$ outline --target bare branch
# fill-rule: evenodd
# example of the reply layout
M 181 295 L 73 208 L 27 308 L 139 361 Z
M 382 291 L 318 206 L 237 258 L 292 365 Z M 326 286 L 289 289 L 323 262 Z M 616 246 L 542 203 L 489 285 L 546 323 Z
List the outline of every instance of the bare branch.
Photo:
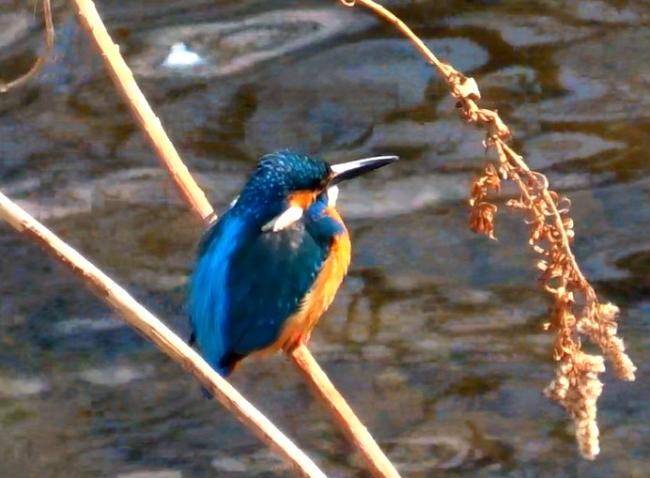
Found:
M 305 379 L 312 387 L 314 391 L 327 407 L 330 412 L 341 426 L 349 441 L 353 443 L 362 454 L 368 465 L 373 476 L 384 478 L 399 478 L 399 474 L 393 465 L 383 452 L 367 429 L 359 419 L 340 393 L 335 387 L 309 351 L 306 346 L 300 345 L 289 353 L 289 357 L 302 373 Z
M 182 197 L 190 206 L 193 211 L 203 220 L 207 221 L 213 216 L 214 212 L 203 191 L 198 185 L 183 162 L 171 141 L 165 132 L 159 119 L 154 113 L 135 80 L 131 71 L 121 55 L 118 46 L 112 40 L 91 0 L 71 0 L 76 8 L 79 19 L 82 25 L 95 44 L 103 59 L 115 85 L 129 107 L 147 139 L 171 176 Z
M 289 464 L 300 477 L 325 478 L 325 474 L 292 442 L 224 379 L 213 370 L 207 362 L 162 322 L 134 299 L 129 293 L 71 247 L 0 192 L 0 218 L 4 219 L 16 230 L 34 242 L 73 272 L 100 298 L 105 301 L 118 312 L 125 322 L 157 345 L 160 349 L 194 376 L 232 413 L 262 441 L 275 451 Z

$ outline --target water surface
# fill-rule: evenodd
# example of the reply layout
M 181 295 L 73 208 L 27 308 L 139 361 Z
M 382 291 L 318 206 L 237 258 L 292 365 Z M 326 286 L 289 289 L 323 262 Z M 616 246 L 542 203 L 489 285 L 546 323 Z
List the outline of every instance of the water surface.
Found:
M 551 338 L 541 329 L 549 303 L 536 283 L 535 258 L 524 246 L 527 232 L 519 216 L 499 215 L 496 243 L 468 231 L 466 197 L 470 181 L 486 160 L 480 132 L 461 124 L 439 78 L 395 32 L 361 10 L 341 8 L 333 1 L 103 1 L 97 4 L 164 126 L 218 210 L 228 205 L 260 154 L 287 146 L 337 162 L 372 154 L 399 153 L 403 161 L 344 187 L 339 200 L 355 241 L 352 269 L 333 306 L 313 335 L 312 351 L 406 477 L 645 477 L 650 466 L 650 338 L 649 141 L 650 113 L 650 2 L 388 1 L 442 57 L 478 79 L 486 105 L 497 108 L 515 133 L 515 144 L 558 190 L 571 196 L 577 234 L 575 253 L 600 294 L 623 309 L 621 332 L 639 369 L 637 383 L 621 383 L 608 373 L 600 407 L 602 454 L 595 463 L 579 458 L 568 416 L 540 393 L 553 374 Z M 0 227 L 0 477 L 71 477 L 171 478 L 287 475 L 285 466 L 221 407 L 204 399 L 193 380 L 121 322 L 68 273 L 5 226 Z M 181 334 L 188 333 L 183 311 L 184 289 L 201 227 L 187 211 L 120 100 L 66 2 L 56 2 L 56 58 L 33 83 L 0 98 L 0 174 L 2 190 L 86 254 Z M 246 365 L 233 378 L 234 383 L 334 477 L 367 476 L 362 464 L 286 360 L 279 356 Z M 0 3 L 0 77 L 9 78 L 29 68 L 40 43 L 39 21 L 22 1 Z M 163 66 L 172 45 L 181 41 L 202 60 L 192 67 Z

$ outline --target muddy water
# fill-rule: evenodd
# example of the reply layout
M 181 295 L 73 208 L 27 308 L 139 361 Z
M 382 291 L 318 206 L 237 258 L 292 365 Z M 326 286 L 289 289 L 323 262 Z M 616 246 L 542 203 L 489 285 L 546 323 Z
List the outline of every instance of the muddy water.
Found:
M 340 201 L 354 238 L 354 266 L 333 307 L 314 334 L 313 351 L 406 477 L 646 477 L 650 468 L 650 352 L 649 130 L 650 126 L 650 2 L 593 1 L 387 2 L 418 30 L 439 55 L 478 79 L 487 105 L 497 107 L 515 132 L 516 146 L 572 200 L 577 236 L 575 251 L 600 294 L 623 307 L 622 333 L 639 368 L 637 383 L 624 385 L 608 374 L 600 408 L 603 453 L 594 464 L 578 458 L 569 419 L 540 393 L 553 374 L 550 339 L 541 329 L 548 302 L 538 289 L 520 218 L 506 213 L 498 218 L 496 243 L 468 232 L 466 198 L 469 181 L 485 160 L 480 133 L 460 124 L 438 78 L 400 37 L 370 16 L 328 1 L 99 2 L 99 7 L 164 125 L 218 209 L 230 202 L 259 154 L 287 146 L 338 161 L 376 153 L 399 153 L 403 162 L 343 188 Z M 203 399 L 196 383 L 120 322 L 69 274 L 5 227 L 0 227 L 0 477 L 105 477 L 156 478 L 286 475 L 285 467 L 221 408 Z M 180 333 L 188 333 L 183 312 L 184 288 L 200 228 L 178 199 L 113 88 L 65 1 L 56 3 L 56 58 L 31 85 L 0 98 L 0 187 L 105 269 Z M 243 367 L 232 381 L 334 477 L 366 476 L 361 464 L 284 358 L 278 357 Z M 38 23 L 23 2 L 0 3 L 0 77 L 9 78 L 28 68 L 39 45 Z M 182 42 L 191 53 L 189 66 L 168 57 L 173 44 Z

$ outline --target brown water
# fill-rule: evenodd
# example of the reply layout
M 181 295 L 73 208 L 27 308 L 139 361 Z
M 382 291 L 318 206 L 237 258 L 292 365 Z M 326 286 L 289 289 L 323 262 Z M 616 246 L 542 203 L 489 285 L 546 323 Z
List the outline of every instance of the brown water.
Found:
M 496 243 L 468 232 L 466 198 L 469 181 L 485 162 L 480 133 L 458 122 L 440 79 L 396 33 L 362 11 L 342 8 L 333 1 L 100 1 L 99 6 L 148 97 L 180 151 L 219 209 L 230 201 L 260 154 L 288 146 L 339 161 L 375 153 L 399 153 L 403 161 L 343 189 L 340 202 L 355 240 L 352 272 L 313 337 L 313 352 L 406 477 L 645 477 L 650 475 L 650 276 L 650 179 L 650 1 L 387 1 L 446 59 L 477 78 L 487 105 L 497 107 L 515 133 L 515 145 L 573 201 L 577 257 L 601 294 L 623 307 L 622 333 L 639 370 L 637 382 L 625 385 L 608 374 L 599 413 L 603 450 L 597 462 L 586 462 L 577 455 L 570 419 L 540 392 L 553 374 L 550 337 L 541 330 L 548 303 L 537 284 L 521 218 L 505 213 L 498 218 Z M 198 384 L 123 324 L 68 273 L 4 226 L 0 230 L 0 477 L 113 477 L 148 478 L 271 476 L 287 474 L 283 465 L 219 405 L 202 398 Z M 66 2 L 56 2 L 56 59 L 31 85 L 0 97 L 0 188 L 85 253 L 182 334 L 188 333 L 183 312 L 184 286 L 201 229 L 181 203 L 115 91 Z M 232 381 L 334 477 L 366 476 L 365 469 L 286 360 L 280 356 L 245 366 Z M 39 22 L 21 1 L 0 3 L 0 78 L 12 77 L 28 68 L 40 43 Z M 162 65 L 172 44 L 181 41 L 203 58 L 200 66 L 171 68 Z

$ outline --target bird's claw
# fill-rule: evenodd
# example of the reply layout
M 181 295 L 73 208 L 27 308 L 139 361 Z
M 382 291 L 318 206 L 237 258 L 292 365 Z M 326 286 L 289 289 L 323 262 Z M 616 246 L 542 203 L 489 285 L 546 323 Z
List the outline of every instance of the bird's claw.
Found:
M 300 334 L 288 341 L 284 347 L 285 352 L 290 353 L 300 346 L 307 345 L 310 339 L 311 331 L 304 333 Z

